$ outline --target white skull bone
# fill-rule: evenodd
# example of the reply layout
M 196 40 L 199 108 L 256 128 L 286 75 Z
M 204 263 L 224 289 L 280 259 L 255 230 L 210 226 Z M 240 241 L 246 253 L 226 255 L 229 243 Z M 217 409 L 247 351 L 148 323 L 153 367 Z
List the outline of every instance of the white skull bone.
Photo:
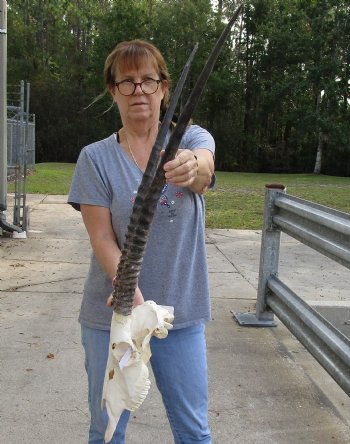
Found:
M 173 314 L 165 307 L 157 305 L 154 301 L 147 301 L 133 309 L 131 315 L 125 316 L 113 312 L 111 325 L 109 351 L 102 396 L 102 408 L 105 402 L 109 420 L 105 435 L 106 444 L 111 440 L 120 417 L 124 409 L 132 411 L 139 407 L 147 396 L 150 387 L 149 374 L 147 364 L 151 356 L 151 352 L 149 343 L 152 335 L 164 339 L 168 334 L 168 330 L 172 328 Z

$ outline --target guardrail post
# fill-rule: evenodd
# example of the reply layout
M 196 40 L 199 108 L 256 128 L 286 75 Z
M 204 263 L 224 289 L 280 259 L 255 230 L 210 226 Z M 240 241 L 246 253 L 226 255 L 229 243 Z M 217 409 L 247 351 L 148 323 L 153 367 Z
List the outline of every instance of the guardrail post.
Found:
M 257 295 L 256 310 L 255 314 L 251 312 L 243 313 L 234 313 L 234 316 L 240 325 L 244 326 L 265 327 L 274 327 L 277 325 L 274 319 L 274 314 L 266 305 L 266 300 L 268 292 L 267 282 L 270 276 L 278 276 L 280 240 L 280 230 L 273 226 L 273 217 L 276 210 L 274 203 L 277 195 L 285 191 L 285 187 L 280 184 L 270 184 L 266 186 L 265 198 L 264 219 L 261 246 L 259 274 L 259 278 Z

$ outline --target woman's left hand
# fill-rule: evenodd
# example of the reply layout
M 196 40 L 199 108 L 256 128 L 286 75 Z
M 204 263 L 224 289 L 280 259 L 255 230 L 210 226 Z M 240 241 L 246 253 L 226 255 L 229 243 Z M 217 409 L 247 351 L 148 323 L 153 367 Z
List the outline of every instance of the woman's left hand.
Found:
M 139 305 L 141 305 L 144 301 L 144 299 L 139 287 L 136 287 L 133 302 L 133 308 L 134 308 Z M 112 293 L 108 298 L 106 304 L 108 307 L 112 307 L 113 297 Z
M 166 181 L 180 187 L 188 187 L 192 185 L 196 178 L 198 174 L 198 163 L 193 151 L 186 149 L 178 149 L 176 157 L 172 160 L 164 164 L 164 168 Z

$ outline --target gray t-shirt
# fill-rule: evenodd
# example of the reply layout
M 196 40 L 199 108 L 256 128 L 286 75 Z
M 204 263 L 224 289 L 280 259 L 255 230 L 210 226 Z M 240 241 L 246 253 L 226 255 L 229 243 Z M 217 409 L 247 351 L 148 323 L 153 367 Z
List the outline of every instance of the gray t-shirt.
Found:
M 167 183 L 162 191 L 151 227 L 139 279 L 139 285 L 145 300 L 152 300 L 161 305 L 174 306 L 174 328 L 180 328 L 211 319 L 205 244 L 204 221 L 204 199 L 187 188 L 178 187 Z M 123 247 L 133 203 L 143 174 L 117 142 L 116 136 L 113 134 L 109 137 L 83 148 L 78 159 L 68 201 L 74 208 L 79 209 L 79 204 L 89 204 L 109 208 L 112 215 L 112 223 L 119 247 Z M 112 291 L 111 280 L 101 267 L 92 252 L 89 270 L 85 285 L 79 320 L 85 326 L 109 331 L 113 311 L 105 305 L 107 298 Z M 179 147 L 188 149 L 205 148 L 214 153 L 215 145 L 213 138 L 207 131 L 196 125 L 192 125 L 186 130 Z

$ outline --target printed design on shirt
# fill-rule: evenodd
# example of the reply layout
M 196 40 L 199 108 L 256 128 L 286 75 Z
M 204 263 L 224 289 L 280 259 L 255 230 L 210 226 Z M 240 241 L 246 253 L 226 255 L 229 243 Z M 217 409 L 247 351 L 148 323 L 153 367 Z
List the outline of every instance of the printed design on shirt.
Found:
M 170 208 L 169 202 L 168 201 L 168 197 L 166 193 L 166 192 L 168 188 L 168 184 L 165 184 L 162 190 L 161 191 L 161 195 L 159 201 L 160 205 L 165 206 L 168 208 Z
M 179 187 L 175 187 L 175 192 L 170 189 L 172 188 L 167 185 L 169 184 L 165 184 L 161 192 L 161 197 L 160 195 L 159 203 L 161 207 L 165 207 L 168 210 L 166 214 L 162 211 L 161 213 L 165 215 L 167 216 L 169 223 L 173 223 L 175 219 L 177 216 L 177 212 L 178 208 L 176 208 L 176 204 L 178 200 L 182 199 L 184 196 L 184 194 Z M 174 194 L 174 199 L 172 200 L 170 199 L 170 195 L 168 194 L 172 191 Z
M 138 190 L 139 189 L 134 189 L 133 192 L 133 194 L 130 199 L 130 201 L 133 205 L 135 203 L 136 197 Z M 142 180 L 138 181 L 137 186 L 138 188 L 140 185 L 141 181 Z
M 184 192 L 178 187 L 170 187 L 166 183 L 161 191 L 161 194 L 159 200 L 159 204 L 162 209 L 161 212 L 162 215 L 167 217 L 169 223 L 173 223 L 177 215 L 178 207 L 177 209 L 176 205 L 184 196 Z M 134 189 L 131 198 L 130 196 L 130 201 L 133 205 L 135 202 L 138 189 Z M 170 193 L 173 194 L 173 198 L 171 201 Z M 166 212 L 163 211 L 166 210 Z
M 130 199 L 130 201 L 133 205 L 135 202 L 136 198 L 137 190 L 134 190 L 133 195 Z

